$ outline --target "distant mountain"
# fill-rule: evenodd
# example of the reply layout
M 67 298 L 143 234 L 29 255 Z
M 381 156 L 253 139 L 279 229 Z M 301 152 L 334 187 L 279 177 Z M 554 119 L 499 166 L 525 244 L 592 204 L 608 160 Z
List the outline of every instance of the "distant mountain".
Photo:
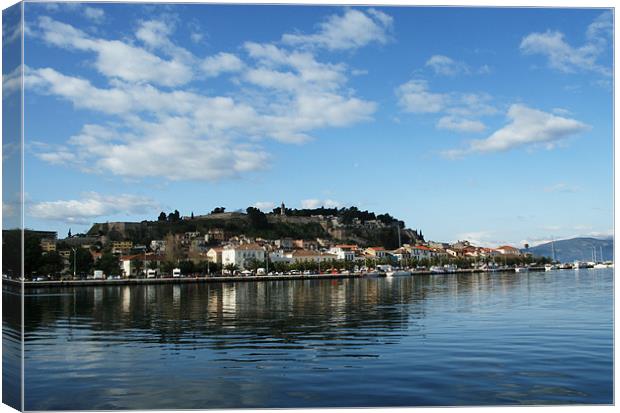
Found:
M 605 261 L 613 259 L 613 238 L 604 239 L 588 238 L 583 237 L 564 240 L 558 240 L 554 242 L 555 257 L 558 262 L 572 262 L 576 260 L 583 261 L 593 261 L 593 248 L 596 252 L 596 260 L 601 261 L 600 256 L 602 247 L 602 259 Z M 552 243 L 541 244 L 534 247 L 530 247 L 527 251 L 537 256 L 541 256 L 552 257 Z

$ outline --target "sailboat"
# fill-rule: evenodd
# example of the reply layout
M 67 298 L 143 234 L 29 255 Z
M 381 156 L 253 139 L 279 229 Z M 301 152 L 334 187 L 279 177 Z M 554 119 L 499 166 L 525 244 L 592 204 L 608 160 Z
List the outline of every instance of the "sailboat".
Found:
M 552 257 L 552 263 L 550 264 L 546 264 L 545 267 L 545 271 L 550 271 L 554 270 L 558 268 L 557 265 L 554 264 L 556 260 L 555 257 L 554 238 L 552 237 L 551 247 Z

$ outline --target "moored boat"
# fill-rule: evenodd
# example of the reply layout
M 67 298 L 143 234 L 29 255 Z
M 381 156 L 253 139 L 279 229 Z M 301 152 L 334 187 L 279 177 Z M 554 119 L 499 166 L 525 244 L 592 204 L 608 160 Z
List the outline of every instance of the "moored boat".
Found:
M 409 276 L 413 274 L 409 271 L 405 270 L 395 270 L 386 272 L 387 277 L 402 276 Z

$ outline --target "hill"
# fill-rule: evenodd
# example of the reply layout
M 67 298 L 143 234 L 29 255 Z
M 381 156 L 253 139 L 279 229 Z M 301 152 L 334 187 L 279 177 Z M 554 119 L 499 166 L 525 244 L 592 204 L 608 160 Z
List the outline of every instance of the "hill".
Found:
M 596 257 L 597 261 L 601 261 L 600 257 L 602 248 L 602 259 L 605 261 L 613 259 L 613 238 L 607 239 L 587 238 L 582 237 L 564 240 L 558 240 L 554 242 L 555 257 L 557 261 L 564 262 L 572 262 L 576 260 L 583 261 L 593 261 L 593 251 L 596 250 Z M 534 255 L 541 256 L 552 257 L 552 243 L 541 244 L 534 247 L 531 247 L 527 250 Z
M 103 236 L 112 241 L 127 239 L 139 244 L 147 244 L 154 239 L 162 239 L 168 234 L 182 234 L 186 232 L 199 232 L 204 235 L 213 229 L 222 229 L 228 236 L 243 235 L 268 239 L 290 238 L 310 240 L 318 238 L 334 240 L 341 242 L 355 242 L 362 246 L 380 245 L 389 248 L 398 248 L 399 233 L 402 244 L 424 239 L 420 231 L 405 228 L 404 222 L 392 217 L 388 214 L 377 214 L 366 211 L 361 211 L 354 207 L 335 209 L 320 208 L 312 209 L 288 209 L 283 213 L 273 212 L 266 214 L 251 206 L 246 212 L 224 212 L 223 207 L 209 214 L 181 218 L 177 212 L 167 215 L 163 212 L 158 221 L 95 223 L 88 232 L 88 236 Z

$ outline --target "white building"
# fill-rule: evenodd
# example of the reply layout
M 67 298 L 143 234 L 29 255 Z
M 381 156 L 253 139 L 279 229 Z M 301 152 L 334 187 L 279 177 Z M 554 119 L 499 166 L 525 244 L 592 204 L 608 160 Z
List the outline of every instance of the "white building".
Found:
M 358 248 L 357 245 L 340 244 L 333 247 L 329 250 L 329 253 L 336 255 L 338 260 L 353 261 L 355 260 L 355 252 Z
M 435 256 L 435 252 L 430 248 L 425 246 L 418 245 L 420 246 L 414 246 L 409 248 L 409 251 L 411 258 L 420 259 L 427 259 L 431 258 Z
M 252 260 L 263 261 L 265 260 L 265 249 L 262 247 L 254 243 L 244 244 L 228 247 L 222 251 L 222 264 L 225 266 L 232 264 L 236 265 L 240 269 L 246 269 L 246 264 Z
M 288 254 L 295 263 L 310 262 L 317 262 L 315 263 L 331 261 L 337 259 L 337 255 L 311 250 L 296 250 Z

